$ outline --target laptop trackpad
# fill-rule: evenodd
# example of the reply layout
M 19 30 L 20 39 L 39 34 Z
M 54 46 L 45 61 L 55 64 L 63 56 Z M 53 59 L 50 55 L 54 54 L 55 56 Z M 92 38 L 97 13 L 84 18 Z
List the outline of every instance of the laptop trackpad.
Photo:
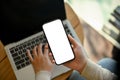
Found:
M 60 66 L 55 65 L 53 70 L 52 73 L 52 78 L 56 77 L 70 70 L 70 68 L 68 68 L 62 65 L 58 65 Z
M 30 66 L 27 66 L 24 68 L 15 72 L 17 75 L 16 76 L 18 80 L 35 80 L 35 75 L 32 65 L 28 65 Z

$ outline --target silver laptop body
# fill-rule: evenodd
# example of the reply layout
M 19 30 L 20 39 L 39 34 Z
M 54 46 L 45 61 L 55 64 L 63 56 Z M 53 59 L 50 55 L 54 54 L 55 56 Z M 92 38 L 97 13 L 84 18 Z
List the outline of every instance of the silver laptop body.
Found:
M 5 46 L 5 49 L 8 57 L 12 66 L 14 72 L 16 76 L 17 80 L 35 80 L 35 74 L 32 66 L 29 59 L 26 54 L 26 49 L 28 49 L 32 50 L 33 47 L 41 43 L 45 43 L 46 42 L 43 32 L 41 32 L 43 31 L 39 32 L 28 37 L 17 42 L 11 43 Z M 72 35 L 76 40 L 80 42 L 80 41 L 72 26 L 68 20 L 63 20 L 63 22 L 65 29 L 67 33 L 68 34 Z M 52 78 L 56 77 L 57 76 L 70 70 L 70 69 L 62 65 L 59 66 L 55 65 L 55 66 L 52 73 Z

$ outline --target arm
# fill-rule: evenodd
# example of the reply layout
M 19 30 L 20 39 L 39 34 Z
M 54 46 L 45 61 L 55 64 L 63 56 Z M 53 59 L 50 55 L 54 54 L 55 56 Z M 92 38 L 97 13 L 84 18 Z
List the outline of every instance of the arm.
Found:
M 99 65 L 95 63 L 88 59 L 87 62 L 87 63 L 85 67 L 81 73 L 81 77 L 82 76 L 86 78 L 86 80 L 116 80 L 117 79 L 116 75 L 111 72 L 108 70 L 103 68 Z
M 78 71 L 85 79 L 86 77 L 86 80 L 115 80 L 115 78 L 116 76 L 112 73 L 106 69 L 103 68 L 97 64 L 93 62 L 87 57 L 85 52 L 82 51 L 82 48 L 78 42 L 76 42 L 69 34 L 68 38 L 69 36 L 69 39 L 73 46 L 73 48 L 75 55 L 75 59 L 73 61 L 63 64 L 66 66 L 73 69 Z
M 45 45 L 44 49 L 44 53 L 42 50 L 42 45 L 41 45 L 34 47 L 34 48 L 32 52 L 32 56 L 29 50 L 27 50 L 27 53 L 30 60 L 32 64 L 33 68 L 35 72 L 35 80 L 50 80 L 51 76 L 51 72 L 53 67 L 53 64 L 50 59 L 48 53 L 49 53 L 48 46 L 49 45 Z

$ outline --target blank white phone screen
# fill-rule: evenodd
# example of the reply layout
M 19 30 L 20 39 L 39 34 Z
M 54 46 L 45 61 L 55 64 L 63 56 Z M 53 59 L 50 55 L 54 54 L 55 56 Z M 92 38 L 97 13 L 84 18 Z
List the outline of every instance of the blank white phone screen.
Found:
M 43 30 L 45 34 L 49 44 L 51 50 L 56 63 L 57 64 L 61 64 L 70 60 L 74 59 L 74 56 L 73 51 L 71 47 L 70 43 L 66 34 L 62 23 L 61 20 L 57 19 L 58 20 L 55 20 L 51 22 L 47 23 L 43 25 Z

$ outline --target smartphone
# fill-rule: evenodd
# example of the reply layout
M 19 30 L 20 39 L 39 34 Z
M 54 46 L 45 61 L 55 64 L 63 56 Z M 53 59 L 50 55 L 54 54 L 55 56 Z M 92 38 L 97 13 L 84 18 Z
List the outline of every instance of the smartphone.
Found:
M 50 51 L 51 51 L 56 64 L 58 64 L 58 65 L 69 61 L 74 59 L 75 58 L 74 53 L 74 52 L 71 46 L 66 32 L 65 31 L 62 21 L 59 19 L 43 24 L 42 29 L 43 27 L 43 31 L 45 35 L 49 45 L 50 49 Z

